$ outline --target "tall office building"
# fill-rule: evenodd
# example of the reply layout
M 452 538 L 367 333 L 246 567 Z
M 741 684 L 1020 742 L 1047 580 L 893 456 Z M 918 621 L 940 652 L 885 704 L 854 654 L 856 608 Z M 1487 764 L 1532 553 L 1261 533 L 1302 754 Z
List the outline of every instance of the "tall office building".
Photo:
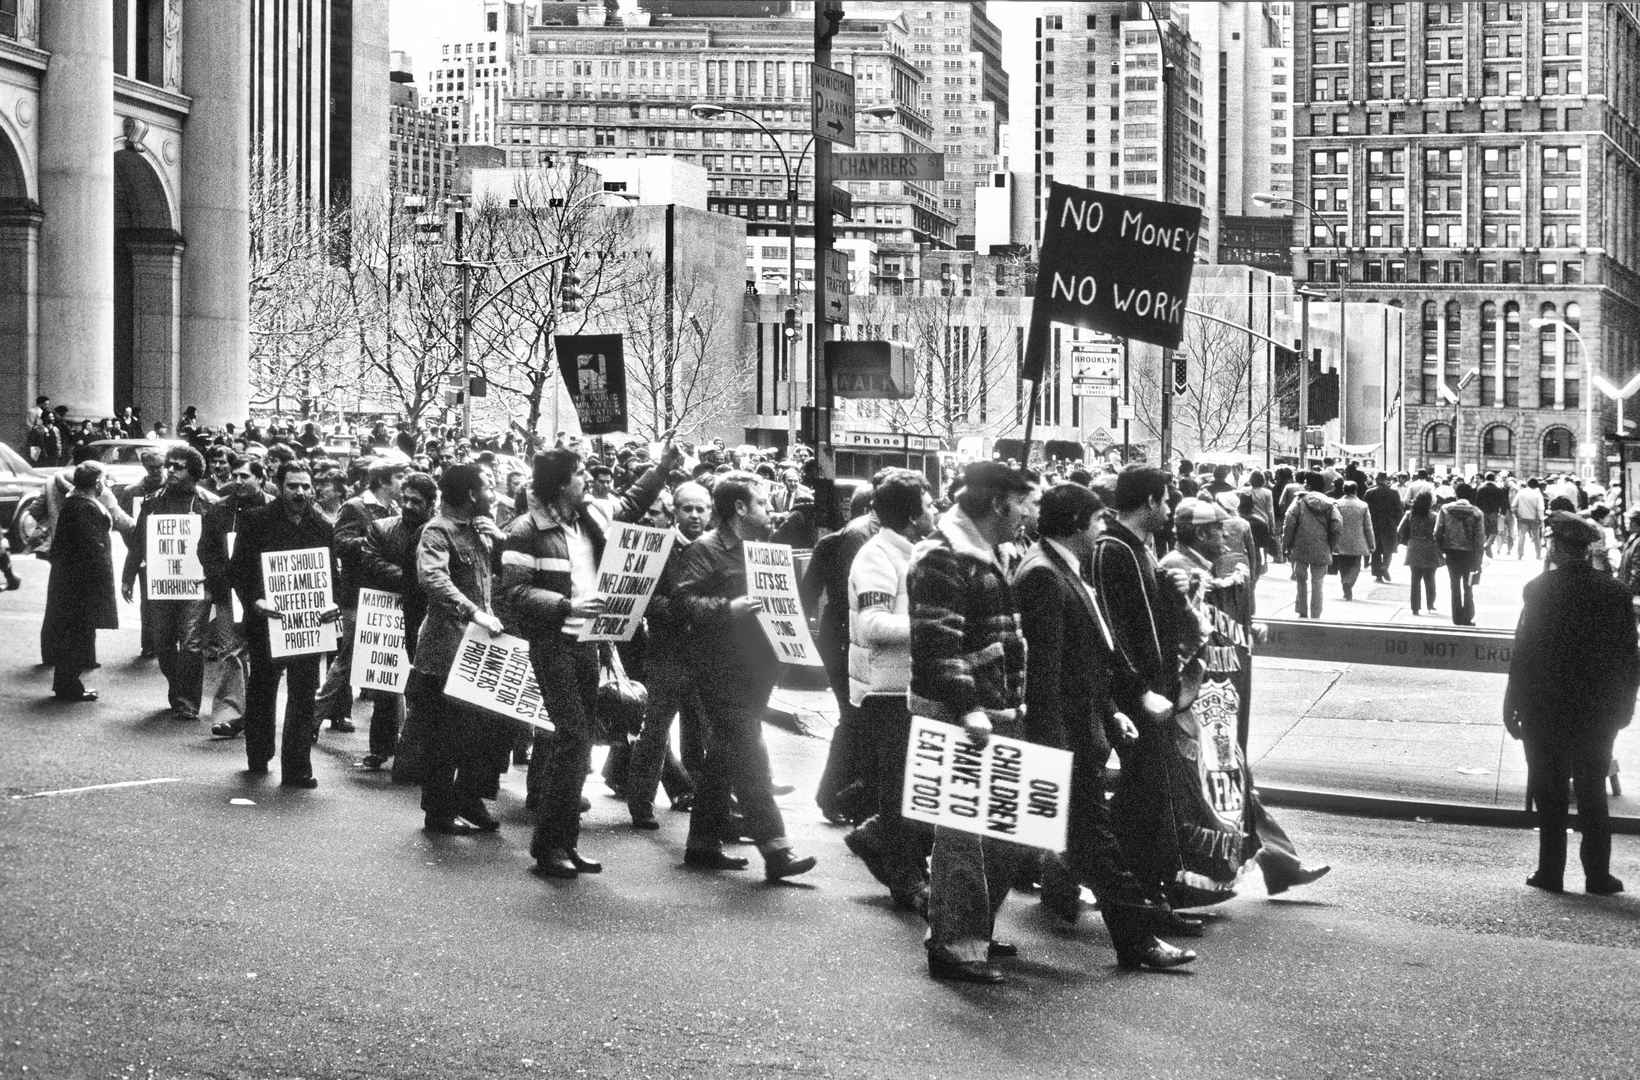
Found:
M 426 74 L 424 98 L 430 111 L 442 116 L 448 141 L 457 145 L 496 145 L 496 129 L 502 101 L 508 94 L 514 56 L 521 46 L 525 24 L 540 18 L 575 18 L 575 4 L 528 4 L 515 0 L 482 0 L 482 6 L 471 5 L 479 18 L 474 31 L 440 43 L 433 65 Z
M 412 61 L 405 53 L 395 51 L 390 79 L 391 101 L 388 182 L 396 196 L 420 196 L 430 203 L 451 195 L 456 177 L 456 149 L 444 138 L 443 117 L 422 108 L 412 72 Z
M 1202 48 L 1189 33 L 1183 5 L 1122 2 L 1047 4 L 1037 22 L 1036 44 L 1037 182 L 1038 236 L 1049 180 L 1162 201 L 1199 205 L 1204 211 L 1203 251 L 1210 249 L 1215 228 L 1207 147 L 1213 122 L 1204 114 L 1205 85 Z M 1164 55 L 1171 74 L 1164 83 Z
M 1592 474 L 1598 449 L 1585 444 L 1610 405 L 1589 385 L 1594 374 L 1621 385 L 1640 365 L 1640 255 L 1634 222 L 1640 206 L 1640 171 L 1625 142 L 1640 120 L 1640 20 L 1633 5 L 1612 3 L 1301 3 L 1295 4 L 1295 81 L 1305 111 L 1294 169 L 1298 211 L 1293 234 L 1295 270 L 1320 291 L 1402 305 L 1407 312 L 1400 416 L 1409 456 L 1426 465 L 1566 471 L 1581 463 Z M 1347 403 L 1347 407 L 1376 409 L 1391 403 Z

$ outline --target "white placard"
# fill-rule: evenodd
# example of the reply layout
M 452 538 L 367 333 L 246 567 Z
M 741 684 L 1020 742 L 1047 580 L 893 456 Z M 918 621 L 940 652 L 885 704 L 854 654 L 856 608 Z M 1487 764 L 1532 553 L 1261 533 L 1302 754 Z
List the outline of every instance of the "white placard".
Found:
M 262 553 L 264 600 L 284 617 L 268 619 L 270 653 L 273 658 L 332 652 L 336 649 L 337 633 L 334 622 L 320 622 L 320 615 L 334 606 L 332 587 L 331 554 L 327 547 L 268 552 Z
M 1073 754 L 1067 751 L 993 734 L 983 748 L 974 747 L 961 727 L 914 715 L 908 744 L 901 814 L 906 818 L 1056 852 L 1065 850 Z
M 151 514 L 148 518 L 145 539 L 146 598 L 151 601 L 162 600 L 201 600 L 205 598 L 203 568 L 198 555 L 197 546 L 202 533 L 202 516 L 194 514 Z
M 609 527 L 597 577 L 597 591 L 609 599 L 604 613 L 587 621 L 577 638 L 582 641 L 629 641 L 633 639 L 664 569 L 675 538 L 673 530 L 616 522 Z
M 410 663 L 405 643 L 404 614 L 401 597 L 392 593 L 361 586 L 355 621 L 350 683 L 357 690 L 374 690 L 402 695 Z
M 547 714 L 530 662 L 528 642 L 506 634 L 491 635 L 475 623 L 468 623 L 445 685 L 445 695 L 509 718 L 521 720 L 548 731 L 556 729 Z
M 747 578 L 747 595 L 764 602 L 758 619 L 777 656 L 782 662 L 806 666 L 821 666 L 821 661 L 809 631 L 798 588 L 793 549 L 787 545 L 748 541 L 743 544 Z

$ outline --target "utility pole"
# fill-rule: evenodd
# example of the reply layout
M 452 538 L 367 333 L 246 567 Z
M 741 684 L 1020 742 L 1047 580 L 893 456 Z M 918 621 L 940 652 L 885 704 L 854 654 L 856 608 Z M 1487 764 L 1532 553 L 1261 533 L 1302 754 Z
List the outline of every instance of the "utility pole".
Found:
M 1298 398 L 1297 419 L 1299 435 L 1299 466 L 1301 470 L 1307 468 L 1308 457 L 1307 440 L 1310 355 L 1309 347 L 1310 303 L 1312 295 L 1308 290 L 1300 289 L 1298 293 L 1301 303 L 1301 324 L 1300 355 L 1298 365 Z
M 831 440 L 831 415 L 833 400 L 824 344 L 833 337 L 827 317 L 826 266 L 835 241 L 831 207 L 832 174 L 831 141 L 822 135 L 814 140 L 815 169 L 814 216 L 815 255 L 813 363 L 812 367 L 811 398 L 814 404 L 815 450 L 820 477 L 829 480 L 836 476 L 835 450 Z M 817 0 L 815 7 L 814 42 L 814 63 L 816 67 L 829 69 L 831 64 L 831 41 L 840 27 L 843 15 L 842 0 Z
M 1160 132 L 1162 141 L 1160 182 L 1160 197 L 1163 202 L 1171 201 L 1173 153 L 1170 105 L 1172 97 L 1170 83 L 1173 69 L 1168 60 L 1166 29 L 1151 3 L 1147 3 L 1146 8 L 1158 34 L 1160 73 Z M 1163 347 L 1160 351 L 1160 449 L 1158 467 L 1168 470 L 1171 461 L 1173 437 L 1172 427 L 1174 368 L 1173 349 Z

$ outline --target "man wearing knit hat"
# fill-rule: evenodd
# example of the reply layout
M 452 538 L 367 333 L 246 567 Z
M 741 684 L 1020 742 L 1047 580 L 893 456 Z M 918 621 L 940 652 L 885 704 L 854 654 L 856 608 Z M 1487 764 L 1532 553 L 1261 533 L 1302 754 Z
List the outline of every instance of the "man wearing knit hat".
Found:
M 1574 784 L 1582 838 L 1580 855 L 1588 893 L 1606 895 L 1623 891 L 1623 883 L 1610 873 L 1611 828 L 1604 785 L 1616 732 L 1630 723 L 1640 682 L 1640 654 L 1629 590 L 1608 575 L 1595 572 L 1587 558 L 1590 545 L 1602 539 L 1599 528 L 1576 514 L 1558 510 L 1548 514 L 1551 569 L 1528 583 L 1512 650 L 1503 713 L 1504 725 L 1512 737 L 1522 740 L 1528 767 L 1528 788 L 1540 819 L 1538 869 L 1526 881 L 1531 886 L 1554 893 L 1562 892 L 1568 818 L 1567 782 Z

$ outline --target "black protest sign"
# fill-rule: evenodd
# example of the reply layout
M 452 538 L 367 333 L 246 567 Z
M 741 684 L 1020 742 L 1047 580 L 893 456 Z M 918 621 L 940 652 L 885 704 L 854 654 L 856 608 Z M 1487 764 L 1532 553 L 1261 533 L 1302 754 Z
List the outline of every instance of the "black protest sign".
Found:
M 1027 351 L 1019 378 L 1035 382 L 1041 379 L 1049 338 L 1049 323 L 1057 322 L 1173 349 L 1181 339 L 1202 217 L 1201 209 L 1051 183 Z
M 609 335 L 555 336 L 554 342 L 562 378 L 575 408 L 583 434 L 600 435 L 628 431 L 628 413 L 625 385 L 623 338 L 617 334 Z

